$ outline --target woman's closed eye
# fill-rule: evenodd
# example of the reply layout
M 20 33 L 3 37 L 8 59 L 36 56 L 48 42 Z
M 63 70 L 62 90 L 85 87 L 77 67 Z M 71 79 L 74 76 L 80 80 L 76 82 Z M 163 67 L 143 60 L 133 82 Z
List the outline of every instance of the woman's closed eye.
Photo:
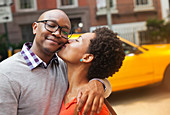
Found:
M 74 40 L 77 42 L 79 42 L 79 40 L 77 39 Z

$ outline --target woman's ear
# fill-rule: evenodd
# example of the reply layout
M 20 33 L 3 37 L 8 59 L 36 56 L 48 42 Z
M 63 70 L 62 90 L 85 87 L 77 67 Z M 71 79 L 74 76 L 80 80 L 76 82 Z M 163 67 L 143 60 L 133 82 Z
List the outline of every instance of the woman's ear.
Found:
M 34 22 L 32 26 L 33 30 L 33 34 L 36 34 L 36 31 L 38 27 L 36 22 Z
M 92 54 L 84 54 L 82 58 L 82 62 L 87 63 L 93 62 L 91 61 L 94 59 L 94 55 Z

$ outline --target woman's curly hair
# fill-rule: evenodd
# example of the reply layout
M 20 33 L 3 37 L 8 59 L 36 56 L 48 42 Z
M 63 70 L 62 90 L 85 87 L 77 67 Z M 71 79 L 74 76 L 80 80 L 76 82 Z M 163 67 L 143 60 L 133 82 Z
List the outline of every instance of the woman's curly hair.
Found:
M 101 27 L 103 28 L 99 28 L 93 31 L 96 35 L 96 37 L 95 38 L 90 40 L 90 43 L 88 48 L 87 53 L 93 54 L 94 56 L 94 58 L 89 69 L 87 78 L 90 80 L 91 79 L 95 77 L 96 78 L 102 78 L 100 79 L 106 78 L 110 76 L 116 72 L 118 72 L 120 67 L 122 66 L 122 61 L 124 60 L 125 54 L 122 46 L 122 42 L 117 36 L 117 34 L 105 27 Z

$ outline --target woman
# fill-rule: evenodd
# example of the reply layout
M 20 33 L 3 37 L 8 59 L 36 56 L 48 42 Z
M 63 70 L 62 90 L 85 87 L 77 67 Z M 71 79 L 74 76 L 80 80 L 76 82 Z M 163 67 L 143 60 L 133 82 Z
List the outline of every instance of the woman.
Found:
M 94 31 L 92 32 L 94 33 L 87 33 L 83 34 L 75 40 L 69 41 L 69 44 L 66 44 L 58 53 L 59 56 L 66 62 L 67 66 L 68 74 L 69 88 L 65 96 L 60 113 L 60 115 L 73 115 L 74 110 L 76 106 L 77 101 L 76 98 L 78 91 L 78 89 L 87 84 L 89 80 L 91 80 L 93 77 L 98 78 L 104 79 L 118 71 L 121 66 L 124 59 L 125 54 L 124 53 L 121 42 L 117 37 L 117 35 L 110 30 L 104 27 L 103 28 L 99 28 Z M 103 105 L 103 107 L 100 113 L 100 115 L 109 115 L 109 111 L 105 105 Z

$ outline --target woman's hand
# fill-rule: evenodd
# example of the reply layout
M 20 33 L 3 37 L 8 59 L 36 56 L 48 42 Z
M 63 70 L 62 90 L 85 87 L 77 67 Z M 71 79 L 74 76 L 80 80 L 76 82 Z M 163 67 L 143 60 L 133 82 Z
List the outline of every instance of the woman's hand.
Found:
M 90 115 L 94 115 L 96 113 L 94 112 L 100 113 L 101 110 L 103 106 L 104 100 L 104 89 L 103 85 L 100 81 L 96 80 L 93 80 L 91 81 L 86 85 L 80 89 L 79 88 L 79 92 L 77 97 L 78 107 L 77 105 L 77 110 L 79 113 L 82 109 L 84 105 L 83 115 L 87 115 L 90 111 Z

